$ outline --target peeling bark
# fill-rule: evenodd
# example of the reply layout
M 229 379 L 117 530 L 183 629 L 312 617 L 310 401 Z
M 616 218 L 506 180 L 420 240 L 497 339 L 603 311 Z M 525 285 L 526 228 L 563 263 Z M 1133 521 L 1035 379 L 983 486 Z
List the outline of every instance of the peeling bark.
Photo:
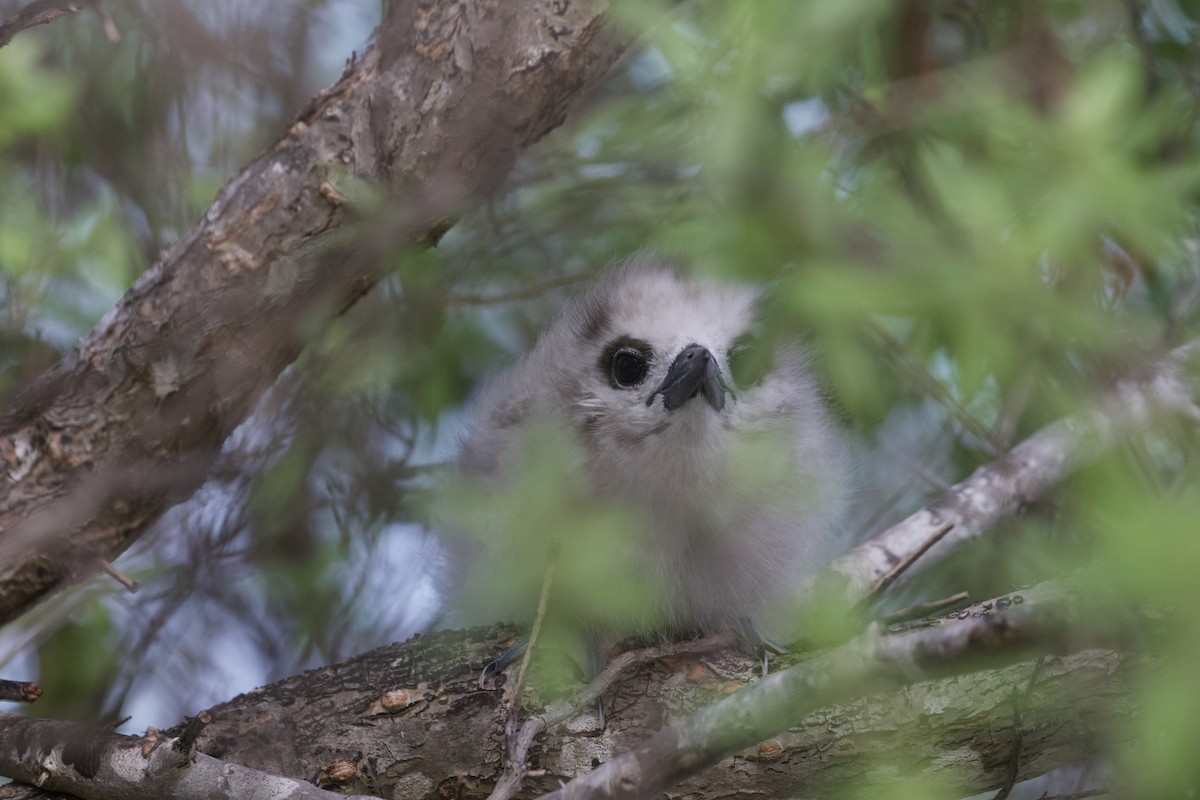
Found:
M 399 244 L 435 241 L 469 199 L 494 189 L 520 152 L 562 121 L 573 95 L 606 70 L 621 48 L 606 35 L 605 0 L 503 4 L 494 1 L 428 3 L 390 2 L 379 40 L 350 62 L 341 80 L 312 101 L 280 140 L 223 188 L 204 217 L 155 264 L 65 359 L 24 390 L 0 419 L 0 622 L 12 620 L 40 598 L 83 577 L 124 551 L 164 511 L 200 486 L 223 441 L 303 345 L 300 321 L 343 311 L 383 276 L 376 256 Z M 322 247 L 354 214 L 345 198 L 362 181 L 385 186 L 395 203 L 353 243 Z

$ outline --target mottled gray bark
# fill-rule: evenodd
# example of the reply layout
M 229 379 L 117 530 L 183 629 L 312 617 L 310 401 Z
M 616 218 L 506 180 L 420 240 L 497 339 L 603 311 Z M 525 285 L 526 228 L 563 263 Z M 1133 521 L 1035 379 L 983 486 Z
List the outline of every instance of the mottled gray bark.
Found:
M 334 800 L 345 796 L 323 790 L 303 780 L 272 775 L 200 754 L 179 739 L 145 739 L 95 729 L 77 723 L 45 720 L 0 711 L 0 760 L 7 775 L 31 784 L 100 800 L 262 800 Z
M 609 761 L 592 784 L 651 748 L 660 767 L 692 759 L 672 775 L 680 781 L 670 794 L 701 798 L 750 793 L 766 797 L 823 796 L 856 780 L 881 789 L 893 785 L 898 774 L 937 781 L 959 796 L 1001 785 L 1012 775 L 1014 743 L 1022 741 L 1016 776 L 1023 779 L 1093 756 L 1108 739 L 1116 721 L 1133 713 L 1125 685 L 1134 665 L 1130 657 L 1102 648 L 1047 657 L 1038 667 L 1031 660 L 998 667 L 986 657 L 1019 658 L 1022 651 L 1071 650 L 1071 637 L 1047 636 L 1072 627 L 1054 599 L 1009 605 L 1007 618 L 987 617 L 1004 603 L 956 613 L 924 629 L 880 637 L 873 634 L 799 664 L 764 681 L 756 677 L 756 661 L 734 651 L 667 658 L 634 670 L 605 695 L 606 723 L 602 728 L 591 708 L 540 735 L 531 753 L 531 774 L 518 797 L 537 797 Z M 502 772 L 504 715 L 500 679 L 479 684 L 479 667 L 512 641 L 512 629 L 494 628 L 423 636 L 275 683 L 207 710 L 211 721 L 196 740 L 199 751 L 272 774 L 311 779 L 338 791 L 403 798 L 484 798 Z M 534 712 L 552 698 L 553 689 L 535 679 L 525 701 Z M 699 750 L 732 754 L 705 770 Z M 615 779 L 598 796 L 627 796 L 631 790 Z M 950 669 L 986 665 L 984 671 L 931 680 Z M 45 796 L 22 789 L 0 790 L 0 798 Z M 699 734 L 659 752 L 660 744 L 682 733 Z M 734 708 L 735 723 L 722 718 L 721 702 Z M 12 771 L 0 751 L 0 774 Z M 769 725 L 786 721 L 786 729 L 769 733 Z M 1019 706 L 1020 726 L 1014 724 L 1014 695 Z M 715 721 L 713 732 L 697 727 Z
M 199 487 L 222 442 L 303 346 L 299 323 L 340 312 L 371 288 L 382 275 L 377 256 L 398 244 L 435 241 L 470 199 L 495 188 L 520 152 L 562 121 L 572 96 L 605 70 L 620 50 L 606 34 L 606 0 L 503 3 L 493 0 L 430 3 L 406 0 L 390 4 L 377 42 L 350 63 L 339 82 L 312 101 L 278 142 L 225 186 L 202 219 L 155 264 L 64 360 L 23 391 L 0 420 L 0 623 L 8 622 L 38 600 L 115 558 L 169 507 Z M 364 181 L 383 188 L 386 209 L 339 246 L 325 244 L 358 211 L 345 198 L 360 195 Z

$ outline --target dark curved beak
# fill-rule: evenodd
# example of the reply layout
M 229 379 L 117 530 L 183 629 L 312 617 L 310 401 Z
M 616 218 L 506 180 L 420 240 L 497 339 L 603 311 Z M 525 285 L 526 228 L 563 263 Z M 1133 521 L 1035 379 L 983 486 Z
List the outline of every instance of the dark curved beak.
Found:
M 664 409 L 672 412 L 700 393 L 714 410 L 720 411 L 724 408 L 726 395 L 732 394 L 712 354 L 700 344 L 691 344 L 684 348 L 674 360 L 664 380 L 647 399 L 648 406 L 653 404 L 655 397 L 662 394 Z

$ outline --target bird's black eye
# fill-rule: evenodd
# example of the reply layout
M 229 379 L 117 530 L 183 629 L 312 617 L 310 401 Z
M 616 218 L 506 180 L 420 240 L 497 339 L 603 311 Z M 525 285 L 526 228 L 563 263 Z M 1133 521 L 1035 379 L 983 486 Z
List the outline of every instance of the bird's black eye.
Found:
M 648 362 L 646 356 L 637 350 L 629 347 L 623 347 L 613 352 L 611 364 L 611 376 L 616 385 L 625 388 L 632 388 L 643 381 L 648 371 Z
M 757 331 L 752 330 L 747 332 L 737 339 L 728 352 L 728 360 L 731 374 L 735 386 L 744 389 L 755 385 L 760 382 L 769 370 L 772 360 L 771 348 L 761 341 Z

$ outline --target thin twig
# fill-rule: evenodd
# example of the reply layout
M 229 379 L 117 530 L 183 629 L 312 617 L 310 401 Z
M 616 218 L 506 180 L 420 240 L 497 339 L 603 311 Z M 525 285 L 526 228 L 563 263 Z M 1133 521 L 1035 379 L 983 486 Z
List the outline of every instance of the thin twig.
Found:
M 523 768 L 529 748 L 537 735 L 549 728 L 570 718 L 580 710 L 594 703 L 628 670 L 636 666 L 672 656 L 695 655 L 719 650 L 735 646 L 739 641 L 736 632 L 729 631 L 699 639 L 627 651 L 613 658 L 603 670 L 567 704 L 531 718 L 523 724 L 515 740 L 515 746 L 509 755 L 510 764 L 519 764 L 525 775 L 533 775 Z M 487 800 L 510 800 L 522 788 L 519 780 L 514 783 L 507 768 Z
M 536 644 L 544 621 L 557 564 L 557 555 L 552 553 L 544 577 L 535 618 L 519 667 L 511 681 L 505 699 L 507 705 L 504 729 L 506 746 L 506 756 L 504 770 L 488 800 L 507 800 L 519 791 L 527 772 L 526 759 L 528 744 L 522 744 L 524 730 L 518 728 L 519 713 L 525 680 Z
M 1005 443 L 970 413 L 945 385 L 909 355 L 900 341 L 880 326 L 875 326 L 870 332 L 884 354 L 890 357 L 892 366 L 916 388 L 925 392 L 941 405 L 968 431 L 991 448 L 992 454 L 1001 454 L 1007 451 Z
M 34 702 L 41 696 L 42 690 L 36 682 L 29 682 L 6 680 L 0 679 L 0 700 L 19 702 Z
M 916 561 L 951 530 L 955 527 L 953 523 L 947 523 L 933 532 L 919 547 L 909 553 L 888 572 L 875 581 L 866 592 L 863 602 L 868 603 L 875 599 Z
M 548 600 L 557 566 L 557 557 L 552 557 L 547 566 L 540 595 L 536 614 L 527 645 L 523 654 L 519 668 L 516 674 L 513 687 L 509 697 L 511 715 L 516 716 L 512 710 L 519 707 L 525 679 L 531 660 L 533 651 L 539 637 L 548 606 Z
M 910 606 L 891 613 L 882 618 L 883 623 L 890 625 L 912 619 L 918 619 L 932 614 L 948 607 L 956 605 L 970 599 L 970 594 L 966 591 L 962 591 L 944 598 Z
M 1036 376 L 1033 370 L 1029 369 L 1020 376 L 1002 403 L 992 430 L 993 437 L 1004 444 L 1005 452 L 1009 449 L 1019 421 L 1027 406 L 1036 386 Z
M 992 800 L 1006 800 L 1018 781 L 1023 740 L 1022 735 L 1023 720 L 1021 710 L 1022 697 L 1026 699 L 1030 696 L 1035 685 L 1038 673 L 1046 657 L 1042 655 L 1035 664 L 1024 692 L 1015 689 L 1012 695 L 1013 717 L 1013 742 L 1009 774 L 1004 783 Z
M 1019 701 L 1019 692 L 1014 690 L 1012 697 L 1013 715 L 1013 739 L 1010 763 L 1009 773 L 1005 781 L 992 800 L 1006 800 L 1015 786 L 1019 775 L 1020 760 L 1022 745 L 1021 730 L 1022 722 Z
M 136 593 L 139 588 L 139 584 L 114 567 L 111 563 L 106 560 L 101 559 L 99 562 L 103 570 L 123 586 L 131 593 Z
M 534 718 L 543 722 L 543 728 L 557 724 L 569 718 L 580 709 L 597 701 L 617 680 L 626 671 L 636 666 L 665 658 L 706 653 L 732 647 L 739 643 L 738 635 L 733 630 L 699 639 L 627 651 L 613 658 L 597 677 L 593 680 L 575 697 L 572 706 Z
M 108 41 L 113 44 L 119 43 L 122 40 L 120 34 L 114 22 L 99 2 L 94 2 L 92 6 L 93 10 L 101 20 L 102 28 Z
M 913 475 L 935 492 L 939 494 L 944 494 L 952 487 L 943 480 L 920 464 L 915 462 L 910 464 L 909 467 Z

